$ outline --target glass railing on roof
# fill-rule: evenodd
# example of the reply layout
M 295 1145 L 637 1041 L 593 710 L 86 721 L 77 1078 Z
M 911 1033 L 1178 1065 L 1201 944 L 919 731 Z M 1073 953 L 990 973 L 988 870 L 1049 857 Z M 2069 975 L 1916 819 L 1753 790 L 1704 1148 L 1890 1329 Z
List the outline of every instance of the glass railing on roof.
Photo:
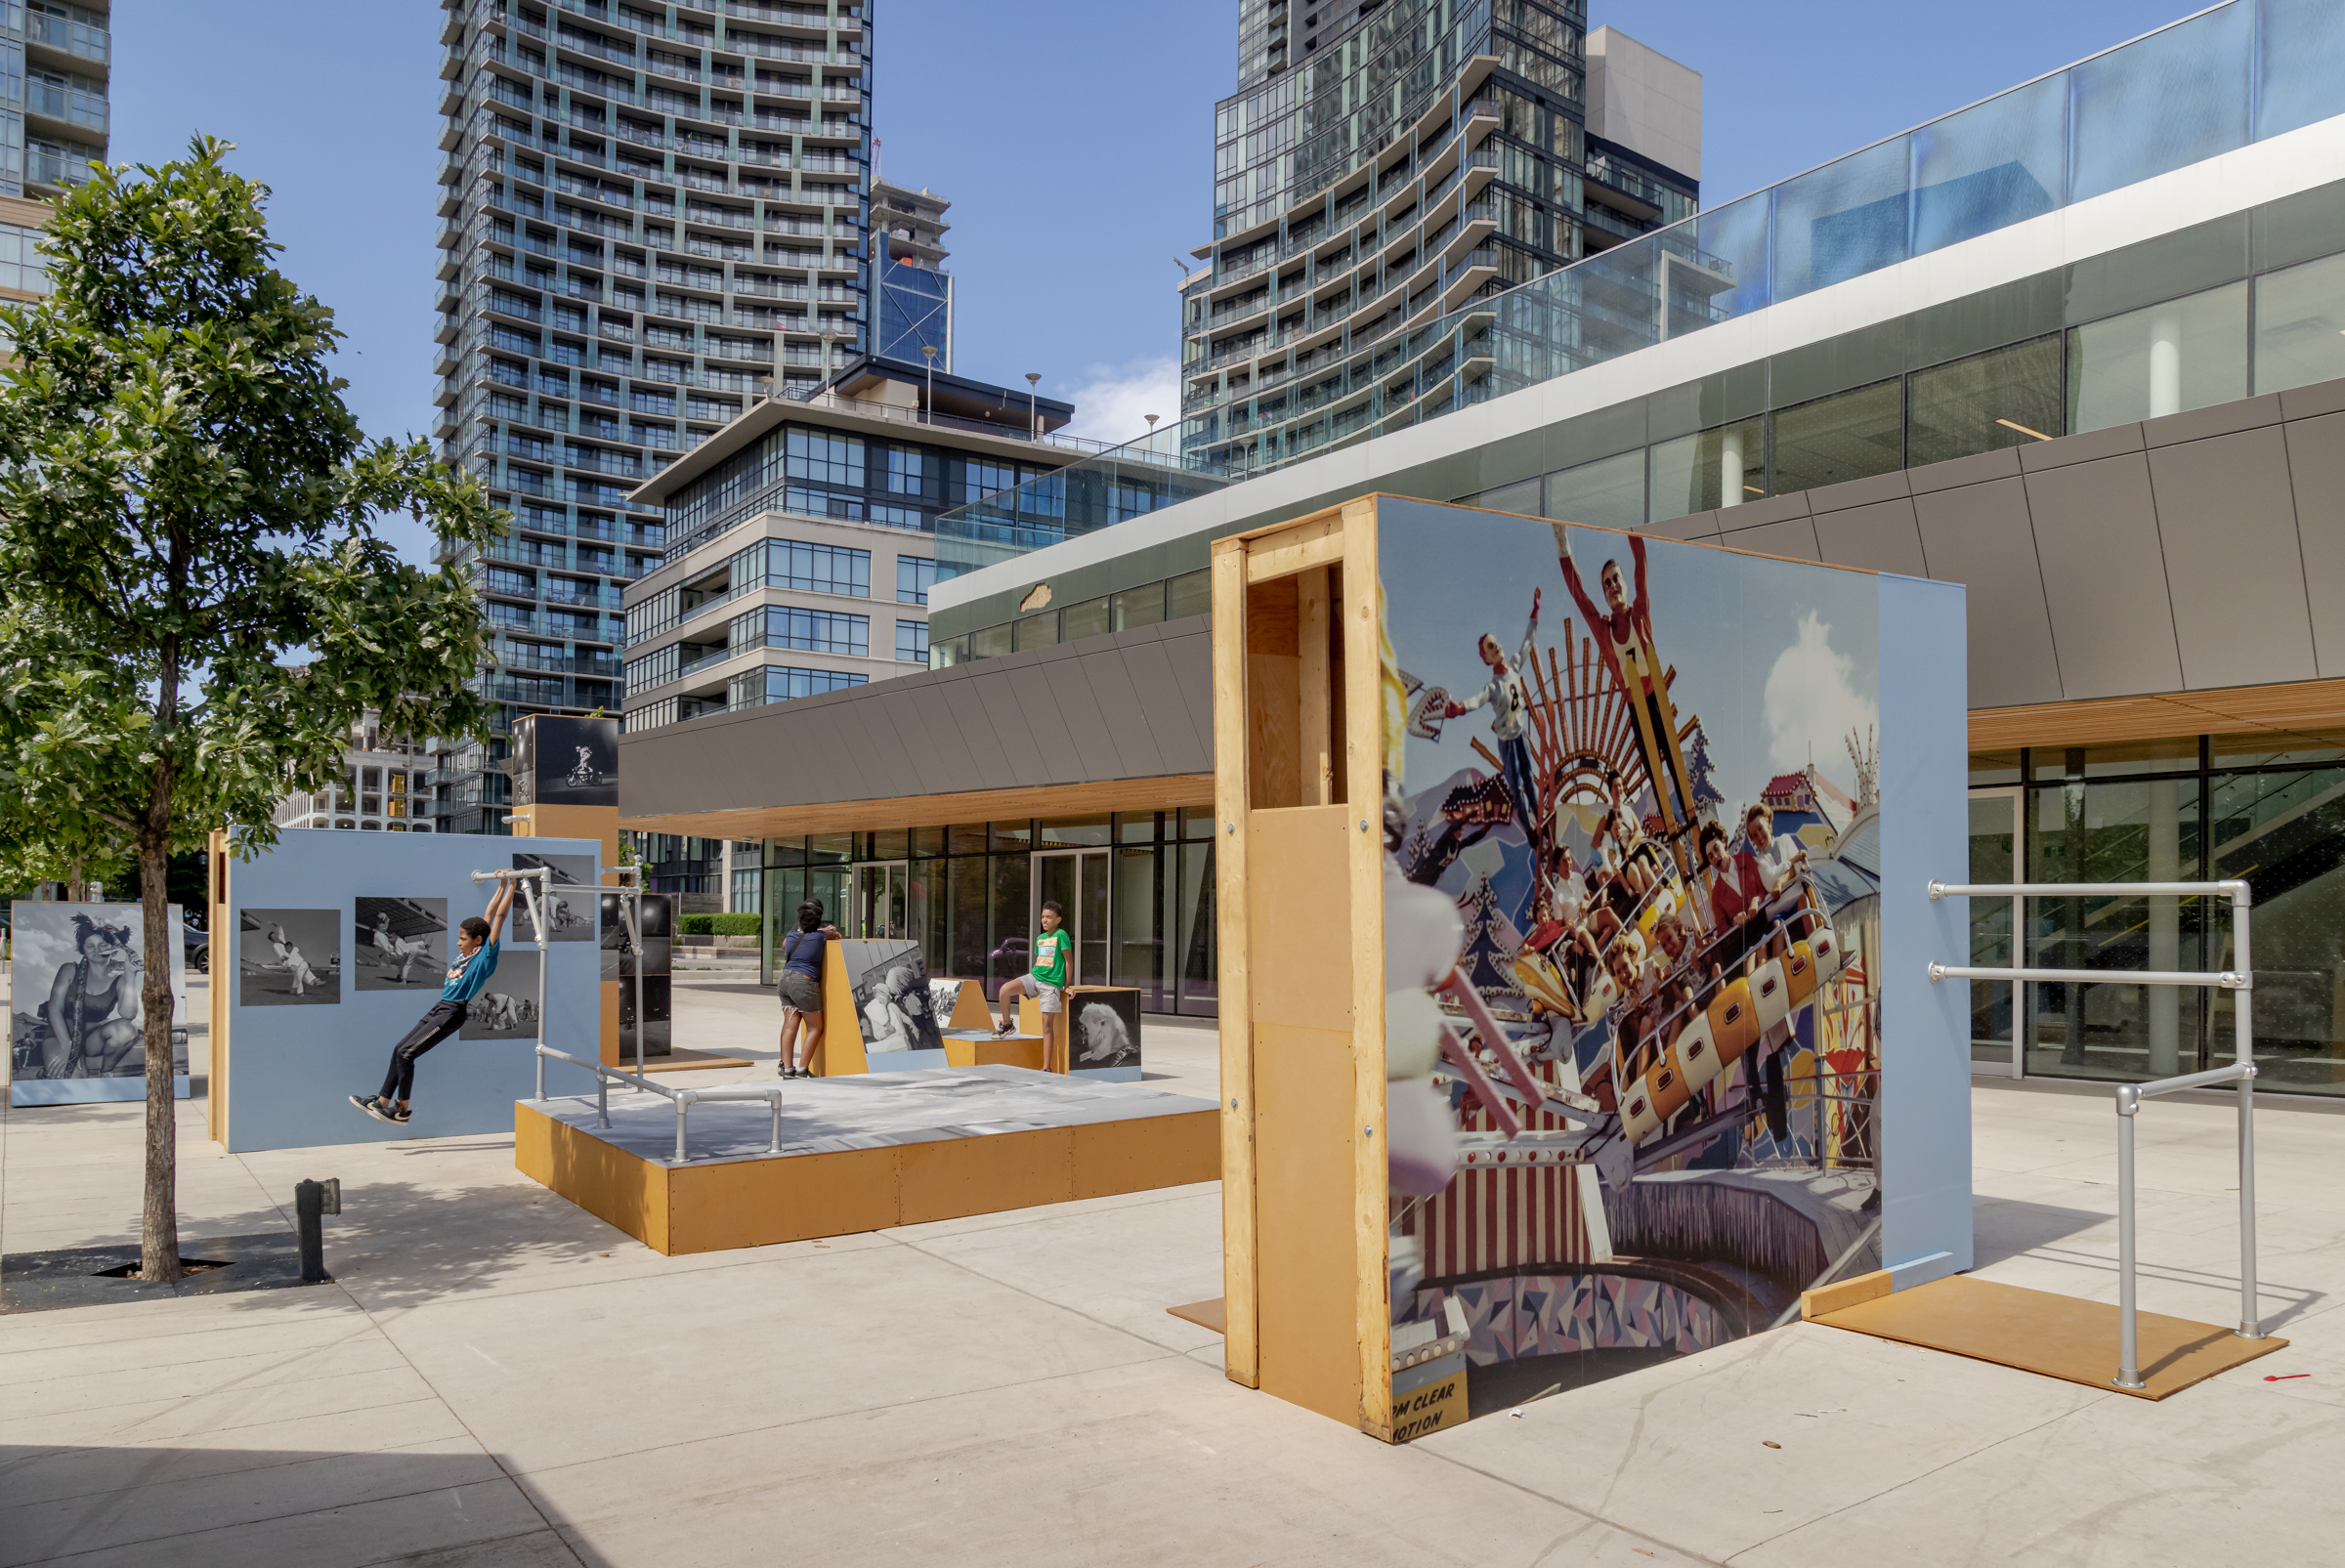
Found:
M 940 516 L 937 530 L 940 580 L 1114 525 L 1310 456 L 1337 442 L 1389 431 L 1605 361 L 2345 112 L 2345 11 L 2332 0 L 2227 0 L 2224 4 L 1809 171 L 1498 294 L 1473 300 L 1394 341 L 1402 317 L 1354 308 L 1342 361 L 1314 350 L 1312 418 L 1248 413 L 1242 433 L 1211 405 L 1189 414 L 1177 448 L 1165 431 Z M 1283 352 L 1256 367 L 1256 385 L 1287 378 Z M 1252 356 L 1222 354 L 1213 362 L 1242 362 Z

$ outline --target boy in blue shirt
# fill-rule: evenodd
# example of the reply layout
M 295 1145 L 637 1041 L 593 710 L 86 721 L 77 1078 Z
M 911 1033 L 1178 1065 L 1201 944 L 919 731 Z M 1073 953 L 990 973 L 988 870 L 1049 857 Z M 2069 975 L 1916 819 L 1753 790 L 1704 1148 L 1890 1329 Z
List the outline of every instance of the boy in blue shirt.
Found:
M 374 1096 L 350 1095 L 350 1103 L 372 1118 L 394 1124 L 407 1124 L 415 1059 L 461 1029 L 472 1001 L 497 968 L 500 933 L 515 892 L 510 871 L 497 871 L 498 886 L 482 916 L 467 917 L 458 928 L 458 953 L 445 974 L 442 997 L 393 1048 L 383 1088 Z

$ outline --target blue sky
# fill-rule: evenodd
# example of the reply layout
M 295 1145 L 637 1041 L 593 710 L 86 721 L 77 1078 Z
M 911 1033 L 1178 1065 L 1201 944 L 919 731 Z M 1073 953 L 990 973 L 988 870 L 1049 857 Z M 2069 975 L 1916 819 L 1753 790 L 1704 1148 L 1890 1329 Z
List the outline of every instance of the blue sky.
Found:
M 877 129 L 886 178 L 935 190 L 955 201 L 949 243 L 960 292 L 956 354 L 962 373 L 1013 384 L 1039 370 L 1045 394 L 1077 400 L 1087 432 L 1117 440 L 1140 433 L 1142 413 L 1172 414 L 1177 348 L 1176 261 L 1210 233 L 1212 104 L 1233 85 L 1236 0 L 1153 8 L 1112 0 L 1026 0 L 1005 7 L 957 0 L 874 0 Z M 289 273 L 338 312 L 352 404 L 371 435 L 426 433 L 430 420 L 442 10 L 427 0 L 116 0 L 112 157 L 142 163 L 174 156 L 197 128 L 238 143 L 236 167 L 276 188 L 271 219 Z M 1613 24 L 1705 74 L 1705 198 L 1725 200 L 2186 15 L 2185 0 L 1973 0 L 1959 7 L 1886 6 L 1850 0 L 1778 0 L 1766 7 L 1687 0 L 1597 1 L 1590 24 Z

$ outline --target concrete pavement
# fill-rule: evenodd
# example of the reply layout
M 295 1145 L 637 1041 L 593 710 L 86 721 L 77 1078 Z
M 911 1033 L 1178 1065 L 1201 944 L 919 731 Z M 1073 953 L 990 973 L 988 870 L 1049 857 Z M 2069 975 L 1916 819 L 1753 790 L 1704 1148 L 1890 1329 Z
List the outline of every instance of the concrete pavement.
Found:
M 2291 1348 L 2157 1405 L 1804 1324 L 1617 1378 L 1395 1450 L 1224 1379 L 1218 1338 L 1162 1310 L 1219 1293 L 1218 1192 L 1212 1184 L 732 1253 L 664 1259 L 517 1174 L 508 1138 L 476 1137 L 231 1157 L 204 1138 L 200 1100 L 182 1108 L 182 1224 L 225 1235 L 288 1228 L 295 1180 L 341 1175 L 346 1213 L 326 1223 L 333 1286 L 0 1317 L 0 1563 L 638 1564 L 762 1562 L 1604 1563 L 2309 1562 L 2345 1558 L 2331 1475 L 2345 1450 L 2345 1212 L 2332 1198 L 2345 1119 L 2274 1105 L 2260 1121 L 2265 1309 Z M 1975 1088 L 1981 1274 L 2018 1284 L 2113 1299 L 2113 1132 L 2107 1089 Z M 2158 1102 L 2142 1123 L 2143 1306 L 2228 1323 L 2235 1311 L 2231 1114 L 2223 1105 Z M 136 1236 L 138 1107 L 13 1111 L 0 1123 L 0 1247 L 10 1253 Z M 690 1045 L 773 1059 L 771 994 L 727 983 L 678 981 L 679 1037 Z M 1211 1032 L 1150 1021 L 1149 1053 L 1166 1088 L 1215 1094 Z

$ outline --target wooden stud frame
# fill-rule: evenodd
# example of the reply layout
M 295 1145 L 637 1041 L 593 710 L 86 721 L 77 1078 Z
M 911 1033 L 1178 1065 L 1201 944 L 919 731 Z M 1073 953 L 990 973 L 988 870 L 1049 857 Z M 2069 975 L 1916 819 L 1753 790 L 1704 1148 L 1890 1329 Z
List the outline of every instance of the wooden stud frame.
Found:
M 1226 1374 L 1233 1379 L 1353 1420 L 1365 1433 L 1391 1440 L 1384 1039 L 1383 869 L 1377 497 L 1370 496 L 1288 523 L 1215 542 L 1213 555 L 1216 843 Z M 1258 1167 L 1264 1136 L 1287 1137 L 1294 1087 L 1263 1116 L 1256 1052 L 1278 975 L 1262 973 L 1255 960 L 1265 949 L 1296 952 L 1292 930 L 1256 932 L 1250 896 L 1253 881 L 1293 864 L 1293 845 L 1326 845 L 1341 828 L 1340 887 L 1322 928 L 1327 971 L 1348 973 L 1339 993 L 1319 992 L 1325 1030 L 1348 1040 L 1348 1072 L 1328 1071 L 1316 1084 L 1312 1148 L 1324 1148 L 1340 1102 L 1348 1156 L 1348 1234 L 1333 1254 L 1349 1257 L 1353 1342 L 1344 1352 L 1340 1384 L 1323 1366 L 1308 1390 L 1281 1385 L 1277 1368 L 1265 1366 L 1265 1339 L 1339 1335 L 1336 1322 L 1284 1325 L 1271 1320 L 1292 1308 L 1262 1287 L 1265 1209 L 1290 1202 L 1290 1194 Z M 1282 662 L 1288 595 L 1294 606 L 1293 676 Z M 1254 618 L 1267 606 L 1280 623 L 1267 630 Z

